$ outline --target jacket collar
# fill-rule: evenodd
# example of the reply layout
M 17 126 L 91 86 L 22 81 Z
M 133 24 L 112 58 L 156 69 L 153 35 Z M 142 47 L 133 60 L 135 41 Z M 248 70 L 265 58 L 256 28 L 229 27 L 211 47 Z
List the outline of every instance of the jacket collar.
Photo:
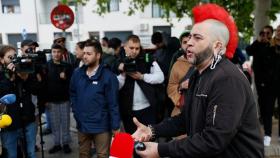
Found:
M 103 64 L 100 64 L 95 74 L 96 75 L 94 75 L 89 78 L 86 73 L 87 67 L 89 66 L 84 65 L 81 67 L 83 75 L 90 79 L 91 80 L 97 80 L 101 77 L 102 71 L 104 68 Z

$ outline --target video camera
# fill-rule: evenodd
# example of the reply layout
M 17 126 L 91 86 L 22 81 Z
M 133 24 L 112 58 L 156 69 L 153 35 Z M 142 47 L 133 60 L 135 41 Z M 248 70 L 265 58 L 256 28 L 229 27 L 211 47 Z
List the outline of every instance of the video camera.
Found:
M 152 61 L 152 55 L 149 53 L 142 53 L 144 54 L 140 54 L 137 58 L 133 59 L 128 57 L 125 57 L 123 61 L 124 65 L 124 72 L 136 72 L 137 70 L 137 65 L 140 63 L 147 63 L 151 61 Z
M 18 56 L 13 59 L 12 63 L 13 62 L 14 66 L 15 64 L 16 72 L 34 73 L 36 69 L 41 67 L 46 64 L 47 60 L 46 54 L 50 53 L 52 51 L 49 49 L 45 49 L 42 51 L 38 51 L 34 53 L 34 52 L 31 47 L 25 51 L 27 54 L 27 56 Z
M 124 71 L 129 73 L 130 72 L 136 72 L 137 70 L 136 60 L 134 59 L 133 59 L 126 57 L 124 60 Z

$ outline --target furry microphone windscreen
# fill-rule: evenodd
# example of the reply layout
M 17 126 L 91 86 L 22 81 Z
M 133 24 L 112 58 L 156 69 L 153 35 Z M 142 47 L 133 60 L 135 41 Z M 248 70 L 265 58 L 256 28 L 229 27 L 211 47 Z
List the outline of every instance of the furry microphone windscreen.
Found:
M 133 156 L 134 145 L 134 141 L 131 135 L 126 133 L 120 133 L 116 134 L 113 140 L 110 151 L 110 157 L 125 158 L 132 158 Z

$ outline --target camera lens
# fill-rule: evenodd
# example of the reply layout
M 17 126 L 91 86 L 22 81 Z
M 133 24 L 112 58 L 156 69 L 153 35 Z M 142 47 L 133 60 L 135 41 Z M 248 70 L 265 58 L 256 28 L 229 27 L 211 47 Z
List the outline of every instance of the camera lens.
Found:
M 33 53 L 33 49 L 31 47 L 27 49 L 26 48 L 25 53 L 30 54 L 28 53 Z

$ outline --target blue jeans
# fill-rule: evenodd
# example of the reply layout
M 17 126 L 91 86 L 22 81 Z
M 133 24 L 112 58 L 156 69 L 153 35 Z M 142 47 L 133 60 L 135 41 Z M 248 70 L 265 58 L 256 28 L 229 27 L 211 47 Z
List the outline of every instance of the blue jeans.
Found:
M 2 132 L 1 136 L 2 142 L 3 147 L 7 150 L 7 158 L 17 158 L 17 143 L 19 139 L 19 138 L 23 138 L 23 136 L 22 129 L 18 129 L 13 131 Z M 31 123 L 25 127 L 26 133 L 25 131 L 27 150 L 28 158 L 35 158 L 35 150 L 36 136 L 36 132 L 37 128 L 35 122 L 34 122 L 32 123 Z M 24 146 L 23 148 L 25 148 Z
M 46 108 L 45 108 L 46 122 L 46 129 L 51 129 L 51 125 L 50 114 L 49 110 Z

